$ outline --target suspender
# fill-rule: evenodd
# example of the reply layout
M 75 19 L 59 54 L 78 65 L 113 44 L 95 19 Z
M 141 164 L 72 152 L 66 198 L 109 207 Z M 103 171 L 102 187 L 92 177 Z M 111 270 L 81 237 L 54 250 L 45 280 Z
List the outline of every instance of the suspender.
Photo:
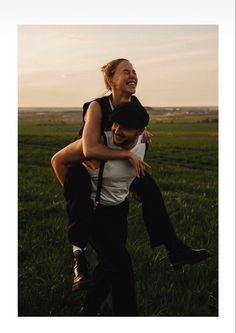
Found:
M 145 141 L 145 152 L 144 157 L 145 159 L 149 146 L 149 145 L 147 141 Z
M 97 189 L 95 201 L 95 208 L 99 205 L 100 201 L 100 197 L 101 193 L 102 183 L 104 167 L 106 162 L 105 160 L 101 160 L 100 163 L 100 165 L 98 179 Z M 104 140 L 104 144 L 107 145 L 107 139 L 105 133 L 102 133 L 103 138 Z

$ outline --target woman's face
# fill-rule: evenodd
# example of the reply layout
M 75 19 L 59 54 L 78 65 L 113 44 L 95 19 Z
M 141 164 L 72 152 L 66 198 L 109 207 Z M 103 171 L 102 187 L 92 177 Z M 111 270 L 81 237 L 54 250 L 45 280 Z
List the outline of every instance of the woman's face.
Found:
M 125 93 L 129 95 L 131 95 L 135 93 L 138 80 L 136 72 L 133 67 L 131 63 L 127 61 L 122 61 L 117 67 L 114 74 L 110 80 L 110 85 L 112 89 L 112 91 L 116 92 L 117 91 Z

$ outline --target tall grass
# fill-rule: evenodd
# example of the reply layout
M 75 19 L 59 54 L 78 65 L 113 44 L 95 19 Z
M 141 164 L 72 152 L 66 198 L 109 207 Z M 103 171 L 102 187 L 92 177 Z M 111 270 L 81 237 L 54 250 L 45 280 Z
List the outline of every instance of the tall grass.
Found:
M 218 130 L 216 122 L 157 123 L 152 121 L 149 129 L 155 135 L 146 160 L 152 165 L 151 173 L 159 185 L 165 200 L 166 206 L 177 233 L 186 243 L 194 247 L 206 247 L 211 253 L 211 257 L 206 261 L 193 266 L 187 266 L 181 271 L 174 273 L 170 271 L 169 264 L 164 247 L 150 249 L 148 238 L 142 219 L 139 204 L 131 199 L 129 222 L 128 248 L 132 258 L 134 267 L 139 311 L 141 316 L 218 316 L 218 225 Z M 84 297 L 85 293 L 72 293 L 72 260 L 71 247 L 67 240 L 66 229 L 67 221 L 62 190 L 54 175 L 50 165 L 51 156 L 58 150 L 70 142 L 79 128 L 78 124 L 73 125 L 19 121 L 19 222 L 18 226 L 19 248 L 18 254 L 19 258 L 19 301 L 18 310 L 20 316 L 77 316 Z M 101 315 L 111 315 L 111 302 L 109 298 L 101 310 Z M 91 269 L 96 264 L 96 256 L 90 247 L 88 253 Z

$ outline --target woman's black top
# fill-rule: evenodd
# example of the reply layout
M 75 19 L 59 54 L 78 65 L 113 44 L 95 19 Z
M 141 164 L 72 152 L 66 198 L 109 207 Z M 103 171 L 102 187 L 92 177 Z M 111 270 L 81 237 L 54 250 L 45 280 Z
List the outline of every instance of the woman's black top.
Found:
M 104 96 L 100 98 L 94 99 L 93 101 L 97 101 L 99 104 L 101 108 L 103 116 L 102 119 L 101 128 L 102 132 L 111 130 L 112 123 L 109 118 L 110 113 L 111 115 L 112 109 L 109 100 L 111 94 L 108 96 Z M 83 106 L 83 113 L 82 115 L 83 125 L 78 134 L 74 139 L 73 141 L 74 141 L 82 137 L 83 130 L 85 122 L 85 116 L 89 106 L 92 101 L 89 102 L 86 102 Z M 131 101 L 135 103 L 141 104 L 136 96 L 131 96 Z

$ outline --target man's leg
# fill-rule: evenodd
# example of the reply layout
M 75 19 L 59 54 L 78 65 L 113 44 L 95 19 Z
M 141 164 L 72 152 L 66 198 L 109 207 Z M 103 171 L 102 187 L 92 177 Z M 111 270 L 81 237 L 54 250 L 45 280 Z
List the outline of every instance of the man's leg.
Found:
M 99 206 L 96 211 L 96 217 L 93 224 L 92 231 L 92 244 L 97 253 L 104 272 L 105 272 L 111 287 L 114 316 L 136 316 L 138 312 L 137 308 L 135 288 L 133 269 L 131 260 L 126 248 L 127 228 L 127 223 L 128 203 L 126 202 L 116 207 L 109 207 Z
M 177 237 L 167 212 L 162 195 L 154 179 L 145 171 L 145 176 L 140 178 L 135 179 L 131 187 L 131 191 L 135 191 L 142 203 L 143 218 L 149 236 L 151 247 L 162 245 L 162 244 L 166 246 L 171 264 L 172 270 L 177 270 L 185 264 L 192 264 L 197 263 L 209 257 L 209 253 L 204 249 L 194 250 L 182 243 L 182 241 Z
M 104 269 L 102 264 L 100 262 L 95 268 L 93 274 L 93 285 L 87 292 L 84 303 L 81 309 L 80 314 L 80 315 L 85 316 L 97 316 L 100 308 L 108 296 L 111 291 L 111 285 L 109 277 L 107 273 Z

